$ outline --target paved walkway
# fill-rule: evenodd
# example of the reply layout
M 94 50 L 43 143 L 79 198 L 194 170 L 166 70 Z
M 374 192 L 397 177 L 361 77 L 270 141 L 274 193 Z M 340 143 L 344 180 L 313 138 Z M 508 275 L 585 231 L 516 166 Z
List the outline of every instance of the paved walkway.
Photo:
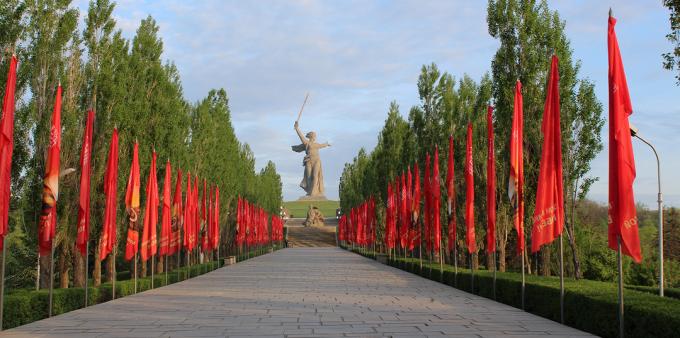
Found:
M 417 337 L 424 336 L 510 337 L 541 336 L 586 336 L 582 332 L 502 304 L 455 289 L 384 265 L 336 248 L 286 249 L 262 256 L 179 283 L 58 316 L 6 331 L 0 335 L 10 337 L 43 337 L 47 336 L 76 337 L 112 336 L 119 337 L 164 337 L 187 336 L 191 337 L 240 336 L 254 337 L 369 336 Z

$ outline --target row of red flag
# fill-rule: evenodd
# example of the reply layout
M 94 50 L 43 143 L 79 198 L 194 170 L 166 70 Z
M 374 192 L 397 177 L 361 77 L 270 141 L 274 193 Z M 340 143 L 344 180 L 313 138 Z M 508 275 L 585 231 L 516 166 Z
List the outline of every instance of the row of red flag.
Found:
M 236 231 L 237 231 L 235 239 L 236 245 L 240 247 L 244 244 L 248 246 L 259 245 L 265 245 L 270 243 L 270 241 L 279 241 L 283 240 L 283 221 L 279 216 L 271 215 L 271 219 L 272 235 L 269 234 L 269 222 L 270 215 L 261 207 L 248 201 L 244 198 L 238 197 L 237 208 Z
M 632 187 L 635 176 L 635 169 L 628 116 L 632 114 L 632 107 L 614 28 L 616 20 L 610 16 L 608 35 L 609 69 L 609 247 L 616 250 L 620 239 L 622 252 L 640 263 L 641 257 L 636 212 Z M 551 61 L 542 125 L 543 142 L 536 195 L 536 207 L 532 220 L 531 251 L 536 252 L 544 245 L 549 244 L 562 234 L 564 226 L 564 198 L 560 117 L 559 60 L 554 54 Z M 416 245 L 420 245 L 420 228 L 418 224 L 420 203 L 420 178 L 417 162 L 413 167 L 413 176 L 410 168 L 388 184 L 385 217 L 384 246 L 391 251 L 397 244 L 403 249 L 413 250 Z M 518 235 L 517 254 L 523 252 L 524 246 L 523 102 L 521 81 L 516 82 L 511 130 L 508 192 L 513 210 L 513 224 Z M 433 160 L 426 154 L 423 188 L 424 200 L 423 208 L 424 242 L 428 252 L 440 250 L 441 237 L 439 151 L 435 145 Z M 489 254 L 496 251 L 496 192 L 495 155 L 493 125 L 493 109 L 490 105 L 487 110 L 487 217 L 486 250 Z M 476 252 L 474 212 L 474 170 L 472 154 L 472 124 L 468 124 L 465 163 L 466 202 L 465 209 L 466 245 L 469 253 Z M 453 137 L 450 136 L 446 182 L 449 229 L 448 235 L 449 251 L 455 250 L 456 239 Z M 364 231 L 373 230 L 364 227 L 361 216 L 356 222 L 354 213 L 364 214 L 361 206 L 351 210 L 349 220 L 344 214 L 340 220 L 340 240 L 366 246 Z
M 212 251 L 218 247 L 220 234 L 219 223 L 219 187 L 211 185 L 208 189 L 207 181 L 203 179 L 203 192 L 200 201 L 198 190 L 199 182 L 198 177 L 194 177 L 194 187 L 191 186 L 191 173 L 187 174 L 186 199 L 182 202 L 182 172 L 178 170 L 173 199 L 170 195 L 172 186 L 172 170 L 170 162 L 166 161 L 164 184 L 162 194 L 160 241 L 157 235 L 158 210 L 160 201 L 156 171 L 157 152 L 153 151 L 146 189 L 146 201 L 142 228 L 139 227 L 140 205 L 140 175 L 137 143 L 135 142 L 129 179 L 125 196 L 126 210 L 130 217 L 130 224 L 128 228 L 125 259 L 130 260 L 139 252 L 143 262 L 157 254 L 161 256 L 175 254 L 180 248 L 180 231 L 183 227 L 184 237 L 183 246 L 189 252 L 195 249 L 199 240 L 203 252 Z M 53 248 L 53 240 L 56 232 L 58 191 L 60 174 L 61 114 L 62 86 L 58 85 L 52 117 L 43 184 L 42 205 L 39 221 L 39 255 L 50 255 Z M 9 196 L 11 159 L 13 144 L 13 120 L 17 59 L 12 56 L 4 100 L 1 125 L 2 133 L 0 140 L 0 185 L 3 190 L 0 199 L 0 245 L 4 244 L 4 237 L 7 233 L 7 221 Z M 99 246 L 100 260 L 104 260 L 114 249 L 117 233 L 117 206 L 118 154 L 119 149 L 118 132 L 115 128 L 111 139 L 104 180 L 105 207 L 103 228 Z M 82 255 L 86 254 L 90 230 L 90 197 L 91 165 L 94 113 L 91 109 L 87 114 L 80 157 L 80 189 L 77 225 L 76 247 Z M 141 243 L 139 237 L 140 229 L 142 233 Z

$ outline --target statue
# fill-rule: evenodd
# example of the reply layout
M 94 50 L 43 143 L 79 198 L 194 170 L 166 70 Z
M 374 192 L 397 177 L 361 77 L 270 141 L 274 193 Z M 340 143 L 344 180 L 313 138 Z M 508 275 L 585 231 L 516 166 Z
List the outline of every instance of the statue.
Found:
M 317 207 L 310 205 L 308 211 L 306 219 L 303 224 L 303 225 L 307 227 L 314 226 L 323 226 L 325 225 L 323 217 L 323 215 L 321 212 Z
M 305 168 L 303 178 L 299 186 L 306 191 L 306 197 L 318 197 L 323 198 L 324 192 L 323 173 L 318 150 L 330 146 L 328 142 L 321 144 L 316 142 L 316 134 L 312 130 L 305 135 L 299 130 L 299 122 L 295 121 L 294 127 L 302 143 L 298 145 L 292 146 L 292 150 L 296 152 L 305 152 L 306 154 L 303 160 L 303 165 Z

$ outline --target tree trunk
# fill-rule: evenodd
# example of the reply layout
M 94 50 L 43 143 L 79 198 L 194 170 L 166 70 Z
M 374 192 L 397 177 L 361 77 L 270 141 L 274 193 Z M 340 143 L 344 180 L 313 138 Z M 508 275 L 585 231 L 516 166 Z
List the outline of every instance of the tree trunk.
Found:
M 480 269 L 479 268 L 479 254 L 471 254 L 472 256 L 472 268 L 476 270 Z
M 573 221 L 566 224 L 566 229 L 567 237 L 569 246 L 572 252 L 572 259 L 574 267 L 574 278 L 577 280 L 581 278 L 580 260 L 578 256 L 577 245 L 575 242 L 574 229 L 573 225 Z M 572 221 L 574 216 L 572 211 Z
M 107 261 L 105 277 L 105 281 L 108 282 L 112 282 L 114 277 L 114 270 L 115 258 L 112 252 L 107 257 Z
M 147 273 L 147 262 L 143 261 L 140 256 L 139 262 L 140 261 L 141 262 L 141 266 L 140 277 L 146 277 Z
M 499 255 L 498 264 L 498 271 L 503 272 L 507 271 L 506 270 L 506 241 L 500 240 L 498 246 L 498 257 Z
M 487 253 L 486 258 L 487 264 L 486 262 L 487 270 L 489 271 L 493 271 L 493 267 L 495 266 L 494 257 L 493 253 Z
M 85 287 L 85 258 L 80 252 L 74 245 L 73 250 L 74 255 L 73 256 L 73 283 L 74 287 Z
M 68 255 L 67 250 L 67 246 L 62 244 L 58 247 L 60 247 L 60 253 L 58 262 L 58 266 L 60 277 L 60 288 L 68 288 L 69 284 L 69 267 L 67 261 L 67 257 Z
M 165 258 L 163 256 L 159 256 L 156 265 L 156 273 L 158 274 L 162 274 L 164 271 L 164 262 Z
M 93 285 L 96 287 L 101 285 L 101 270 L 100 249 L 100 245 L 98 245 L 96 250 L 95 251 L 94 256 L 94 260 L 93 277 L 92 275 L 93 281 Z
M 50 255 L 39 256 L 40 271 L 39 282 L 39 289 L 49 289 L 50 271 Z
M 551 262 L 551 250 L 550 246 L 546 245 L 541 250 L 541 272 L 542 276 L 550 276 L 551 274 L 551 266 L 550 268 Z

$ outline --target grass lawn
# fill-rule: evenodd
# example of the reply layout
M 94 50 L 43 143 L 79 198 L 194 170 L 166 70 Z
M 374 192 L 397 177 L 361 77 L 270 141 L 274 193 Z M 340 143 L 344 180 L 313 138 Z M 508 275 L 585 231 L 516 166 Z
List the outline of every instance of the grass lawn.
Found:
M 288 209 L 290 214 L 296 218 L 302 218 L 306 217 L 310 205 L 317 206 L 325 217 L 334 217 L 336 209 L 339 208 L 339 201 L 333 201 L 329 200 L 327 201 L 288 201 L 284 202 L 284 208 Z

